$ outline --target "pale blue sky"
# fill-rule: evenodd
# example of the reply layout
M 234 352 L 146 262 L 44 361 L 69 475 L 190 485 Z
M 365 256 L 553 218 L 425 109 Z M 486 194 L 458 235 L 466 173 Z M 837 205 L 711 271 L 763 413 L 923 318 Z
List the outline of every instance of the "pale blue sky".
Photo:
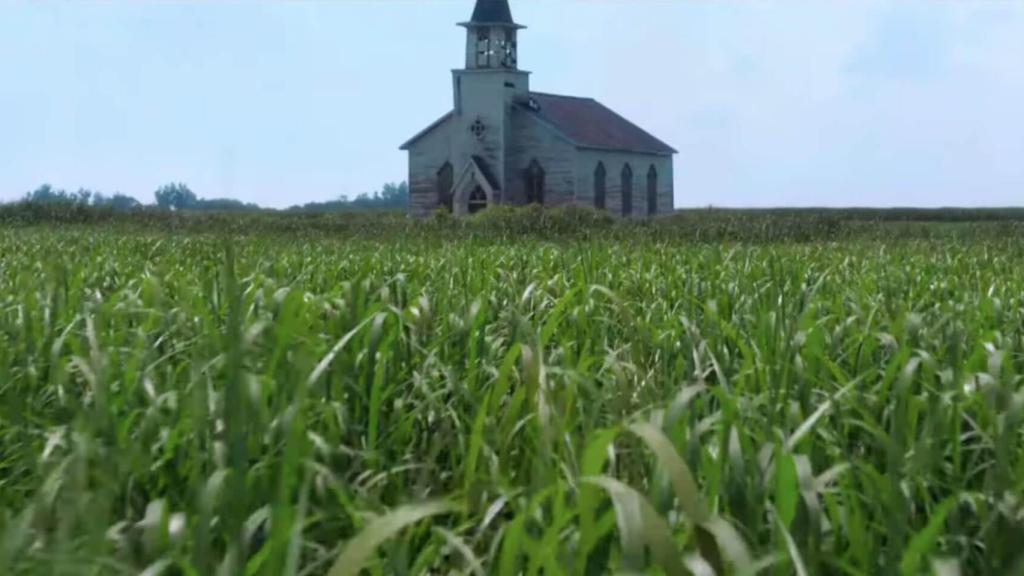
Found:
M 891 205 L 1024 205 L 1024 2 L 1015 0 L 830 1 L 512 0 L 515 19 L 529 27 L 520 38 L 522 67 L 531 71 L 534 90 L 595 97 L 676 147 L 676 206 Z M 154 188 L 169 181 L 186 181 L 201 197 L 227 196 L 277 207 L 369 191 L 406 177 L 406 157 L 396 147 L 451 107 L 451 69 L 462 65 L 464 36 L 454 23 L 469 18 L 473 0 L 167 1 L 53 1 L 3 0 L 0 4 L 0 200 L 12 200 L 45 181 L 62 188 L 125 192 L 150 202 Z

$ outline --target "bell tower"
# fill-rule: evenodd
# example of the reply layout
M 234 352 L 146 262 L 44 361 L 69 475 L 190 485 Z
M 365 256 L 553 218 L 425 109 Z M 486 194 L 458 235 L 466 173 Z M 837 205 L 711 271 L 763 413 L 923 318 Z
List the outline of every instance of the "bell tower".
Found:
M 529 73 L 518 68 L 518 33 L 525 28 L 513 20 L 508 0 L 477 0 L 471 20 L 458 24 L 466 30 L 467 38 L 464 68 L 453 70 L 454 109 L 458 133 L 453 150 L 457 166 L 465 165 L 472 158 L 482 162 L 496 181 L 499 197 L 506 186 L 506 151 L 511 140 L 511 116 L 513 103 L 527 100 L 529 93 Z M 491 200 L 501 202 L 501 197 Z
M 517 31 L 523 27 L 514 23 L 507 0 L 478 0 L 471 21 L 460 24 L 467 29 L 466 69 L 501 69 L 514 70 L 518 69 L 517 56 Z

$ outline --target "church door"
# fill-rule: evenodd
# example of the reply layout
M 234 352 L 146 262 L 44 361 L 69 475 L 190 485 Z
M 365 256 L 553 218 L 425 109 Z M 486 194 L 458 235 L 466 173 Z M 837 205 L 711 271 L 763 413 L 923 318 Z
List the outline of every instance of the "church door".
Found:
M 487 208 L 488 203 L 487 198 L 487 194 L 481 186 L 477 185 L 470 194 L 468 201 L 468 211 L 471 215 L 477 213 Z

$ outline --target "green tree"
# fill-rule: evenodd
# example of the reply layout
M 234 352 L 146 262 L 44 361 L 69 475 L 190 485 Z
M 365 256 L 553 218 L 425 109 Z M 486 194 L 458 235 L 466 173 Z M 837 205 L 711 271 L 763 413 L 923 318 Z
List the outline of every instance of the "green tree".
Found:
M 25 202 L 36 203 L 56 203 L 54 202 L 70 203 L 74 201 L 73 197 L 63 190 L 54 188 L 49 184 L 43 184 L 31 192 L 27 193 L 24 198 Z
M 174 210 L 183 210 L 191 208 L 196 205 L 198 200 L 196 195 L 184 183 L 172 183 L 160 187 L 155 193 L 155 200 L 158 206 L 162 208 Z
M 95 193 L 92 197 L 92 205 L 98 207 L 102 207 L 111 209 L 115 211 L 128 211 L 136 209 L 143 205 L 135 198 L 121 193 L 116 193 L 109 197 L 101 193 Z
M 402 182 L 399 184 L 389 183 L 384 185 L 383 189 L 380 194 L 380 198 L 385 205 L 397 207 L 405 205 L 408 201 L 408 186 L 406 182 Z

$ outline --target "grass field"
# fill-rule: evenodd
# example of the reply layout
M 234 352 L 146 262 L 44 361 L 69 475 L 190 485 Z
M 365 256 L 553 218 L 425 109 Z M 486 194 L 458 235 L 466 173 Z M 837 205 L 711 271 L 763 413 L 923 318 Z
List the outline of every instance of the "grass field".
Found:
M 436 228 L 392 238 L 253 232 L 233 237 L 185 232 L 25 225 L 0 231 L 0 571 L 6 574 L 394 574 L 939 574 L 1023 574 L 1024 563 L 1024 244 L 999 223 L 973 234 L 923 222 L 909 240 L 829 242 L 823 239 L 685 242 L 662 233 L 610 231 L 560 240 L 460 231 L 456 242 Z

